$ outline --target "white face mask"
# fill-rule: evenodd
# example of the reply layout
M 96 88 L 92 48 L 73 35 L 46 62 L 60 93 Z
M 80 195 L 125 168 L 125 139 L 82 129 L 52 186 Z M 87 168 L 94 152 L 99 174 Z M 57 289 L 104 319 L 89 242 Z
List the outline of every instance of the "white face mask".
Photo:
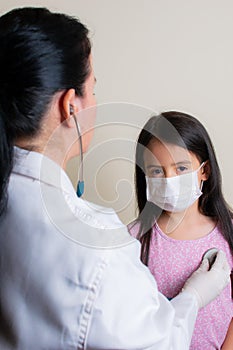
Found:
M 173 177 L 165 178 L 151 178 L 146 176 L 147 192 L 147 200 L 153 203 L 162 209 L 167 211 L 174 212 L 178 212 L 183 211 L 192 205 L 202 194 L 202 184 L 200 189 L 199 185 L 197 173 L 205 163 L 202 163 L 199 168 L 195 171 L 191 172 L 181 175 Z

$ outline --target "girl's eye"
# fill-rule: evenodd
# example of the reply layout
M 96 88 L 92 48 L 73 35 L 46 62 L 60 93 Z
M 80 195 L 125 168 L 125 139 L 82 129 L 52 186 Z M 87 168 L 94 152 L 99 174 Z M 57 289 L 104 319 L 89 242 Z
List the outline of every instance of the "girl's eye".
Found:
M 185 166 L 180 166 L 177 168 L 177 172 L 180 173 L 187 171 L 188 171 L 188 168 Z
M 151 168 L 149 171 L 149 176 L 152 177 L 158 177 L 163 176 L 163 170 L 159 168 Z

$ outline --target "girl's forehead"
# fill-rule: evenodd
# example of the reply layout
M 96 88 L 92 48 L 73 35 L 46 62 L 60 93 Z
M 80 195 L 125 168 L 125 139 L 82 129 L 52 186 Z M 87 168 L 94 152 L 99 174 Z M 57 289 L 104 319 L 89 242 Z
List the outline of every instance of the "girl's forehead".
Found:
M 194 161 L 198 161 L 196 155 L 185 148 L 182 147 L 177 145 L 163 142 L 155 139 L 151 141 L 145 149 L 144 152 L 144 161 L 149 162 L 153 161 L 157 163 L 158 162 L 161 164 L 169 163 L 170 164 L 181 162 L 189 162 L 193 163 Z

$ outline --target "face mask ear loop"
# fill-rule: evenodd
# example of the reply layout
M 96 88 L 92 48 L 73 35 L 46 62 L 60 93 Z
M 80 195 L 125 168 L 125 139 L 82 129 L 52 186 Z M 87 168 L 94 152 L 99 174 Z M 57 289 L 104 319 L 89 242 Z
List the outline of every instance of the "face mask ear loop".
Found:
M 204 164 L 205 165 L 207 161 L 202 162 L 201 164 L 197 170 L 198 172 L 203 166 L 204 168 Z
M 198 170 L 199 171 L 203 166 L 204 168 L 204 164 L 205 165 L 207 161 L 203 161 L 205 162 L 202 162 Z M 201 180 L 200 191 L 202 191 L 204 182 L 205 181 Z
M 83 172 L 83 153 L 82 138 L 79 125 L 78 123 L 75 115 L 73 115 L 77 131 L 78 135 L 79 144 L 80 150 L 80 158 L 81 162 L 80 165 L 79 180 L 77 185 L 77 189 L 76 193 L 78 197 L 81 197 L 83 195 L 84 191 L 84 187 Z

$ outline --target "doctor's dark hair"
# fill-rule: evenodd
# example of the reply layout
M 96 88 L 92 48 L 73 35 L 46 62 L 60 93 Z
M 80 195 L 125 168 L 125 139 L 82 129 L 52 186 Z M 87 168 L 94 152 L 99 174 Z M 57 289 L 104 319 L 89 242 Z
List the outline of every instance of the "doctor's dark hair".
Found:
M 162 210 L 152 203 L 147 201 L 146 194 L 146 184 L 143 158 L 145 149 L 152 139 L 157 139 L 163 142 L 177 145 L 186 149 L 196 155 L 200 163 L 204 162 L 208 160 L 210 165 L 210 174 L 208 179 L 204 183 L 202 191 L 203 193 L 198 202 L 200 212 L 207 216 L 213 217 L 218 223 L 220 230 L 227 241 L 233 254 L 233 229 L 232 220 L 233 216 L 232 211 L 224 199 L 222 191 L 222 180 L 213 145 L 207 132 L 203 125 L 195 118 L 185 113 L 174 111 L 163 112 L 158 116 L 151 117 L 145 125 L 139 135 L 136 150 L 135 187 L 139 213 L 136 223 L 139 223 L 139 228 L 138 239 L 142 242 L 141 259 L 147 266 L 152 231 L 152 227 L 160 215 Z
M 91 46 L 88 36 L 88 29 L 75 18 L 63 14 L 53 13 L 44 8 L 37 8 L 27 7 L 13 10 L 0 17 L 0 146 L 0 215 L 5 211 L 7 203 L 7 187 L 13 164 L 13 145 L 18 138 L 25 137 L 33 137 L 40 132 L 41 122 L 51 102 L 52 98 L 56 92 L 73 88 L 78 96 L 83 96 L 84 90 L 84 83 L 90 72 L 90 63 L 89 58 L 91 50 Z

